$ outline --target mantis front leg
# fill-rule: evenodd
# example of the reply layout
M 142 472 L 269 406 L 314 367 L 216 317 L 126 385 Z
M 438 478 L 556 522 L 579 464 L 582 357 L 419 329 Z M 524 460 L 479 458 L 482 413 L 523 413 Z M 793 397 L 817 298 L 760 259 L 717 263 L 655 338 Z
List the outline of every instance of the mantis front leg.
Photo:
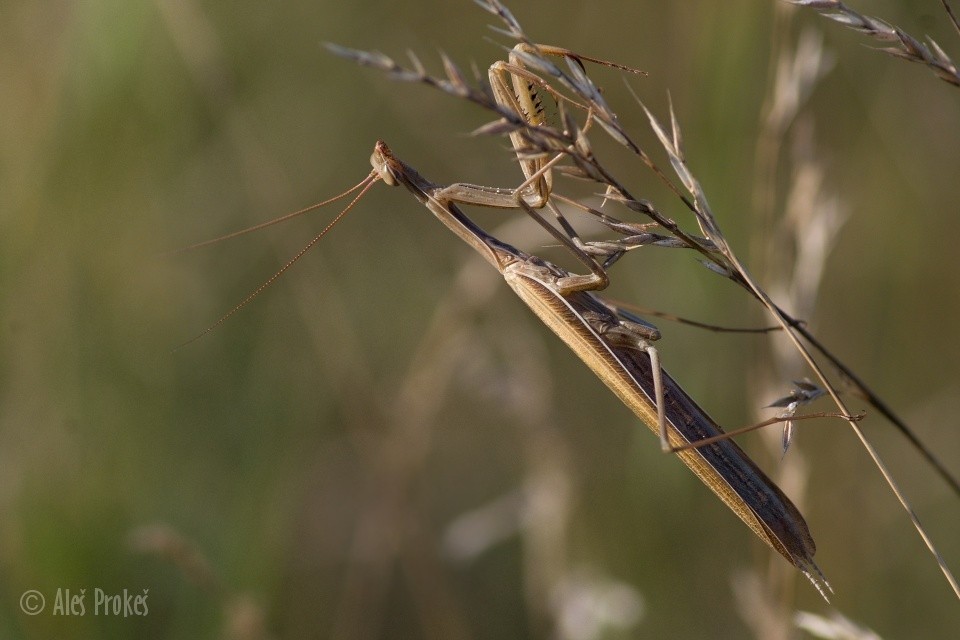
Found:
M 524 185 L 515 190 L 460 183 L 447 186 L 435 188 L 426 195 L 444 209 L 451 204 L 473 205 L 493 208 L 520 209 L 524 211 L 566 248 L 580 261 L 591 270 L 590 274 L 572 274 L 556 279 L 556 289 L 562 295 L 568 295 L 575 292 L 601 290 L 609 286 L 609 277 L 603 266 L 592 256 L 586 252 L 569 236 L 551 224 L 526 201 L 523 194 Z M 549 164 L 523 184 L 539 179 L 543 171 L 549 168 Z M 562 216 L 558 210 L 557 215 Z
M 583 60 L 636 73 L 643 73 L 638 70 L 604 60 L 582 55 L 565 48 L 549 45 L 522 43 L 510 50 L 507 61 L 498 61 L 489 66 L 488 77 L 492 93 L 497 104 L 517 114 L 531 127 L 547 126 L 547 119 L 543 106 L 541 92 L 548 92 L 558 104 L 567 103 L 586 112 L 587 116 L 583 129 L 584 133 L 590 129 L 593 117 L 593 109 L 558 92 L 547 82 L 527 68 L 524 59 L 541 59 L 546 55 L 561 57 L 578 66 L 585 75 Z M 558 154 L 548 161 L 540 150 L 531 146 L 525 131 L 521 129 L 509 132 L 509 138 L 526 181 L 519 189 L 525 203 L 534 209 L 547 208 L 554 216 L 570 240 L 581 250 L 590 248 L 589 243 L 584 243 L 550 198 L 553 187 L 553 173 L 551 167 L 564 153 Z
M 642 74 L 642 71 L 616 63 L 583 55 L 562 47 L 521 42 L 510 50 L 507 61 L 497 61 L 489 67 L 488 76 L 494 99 L 500 105 L 520 115 L 532 127 L 545 125 L 547 120 L 543 107 L 540 91 L 545 91 L 551 94 L 558 104 L 565 102 L 588 113 L 584 131 L 590 126 L 593 116 L 592 108 L 566 96 L 553 89 L 550 84 L 528 69 L 524 61 L 542 59 L 545 55 L 561 57 L 579 68 L 578 72 L 585 74 L 583 60 L 625 71 Z M 542 177 L 530 185 L 526 194 L 528 204 L 537 209 L 547 204 L 552 186 L 552 172 L 542 172 L 546 160 L 537 156 L 537 150 L 530 148 L 521 130 L 509 133 L 511 142 L 522 170 L 528 180 L 539 173 Z M 559 78 L 565 77 L 558 69 Z

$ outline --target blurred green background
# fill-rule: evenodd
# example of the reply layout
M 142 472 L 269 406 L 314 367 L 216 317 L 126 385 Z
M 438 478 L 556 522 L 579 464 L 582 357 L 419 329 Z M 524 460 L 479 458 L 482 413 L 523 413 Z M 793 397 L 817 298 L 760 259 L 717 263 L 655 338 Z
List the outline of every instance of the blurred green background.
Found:
M 815 591 L 758 542 L 679 462 L 661 454 L 649 433 L 474 257 L 405 193 L 379 186 L 288 275 L 208 337 L 171 352 L 245 297 L 332 219 L 334 209 L 192 254 L 165 253 L 327 198 L 363 178 L 377 137 L 431 179 L 509 186 L 520 180 L 502 141 L 467 137 L 490 116 L 424 87 L 400 85 L 326 53 L 324 40 L 402 57 L 408 48 L 439 73 L 438 50 L 482 70 L 501 55 L 491 17 L 468 1 L 201 3 L 192 0 L 43 2 L 11 0 L 0 12 L 0 638 L 464 638 L 775 637 L 760 630 L 784 608 L 831 612 Z M 652 109 L 665 116 L 668 90 L 683 126 L 688 158 L 732 242 L 761 282 L 772 287 L 773 221 L 756 214 L 757 148 L 772 59 L 805 28 L 821 33 L 835 63 L 802 109 L 825 185 L 850 215 L 829 258 L 811 326 L 934 446 L 953 473 L 960 473 L 960 342 L 955 335 L 960 275 L 957 265 L 960 93 L 916 66 L 870 51 L 871 42 L 815 15 L 767 1 L 591 2 L 514 2 L 512 8 L 532 38 L 649 70 L 630 83 Z M 741 441 L 774 476 L 788 463 L 799 470 L 783 483 L 807 516 L 838 611 L 888 637 L 951 637 L 960 622 L 958 603 L 894 499 L 846 427 L 825 422 L 798 426 L 797 441 L 782 464 L 759 435 Z M 671 372 L 725 426 L 747 424 L 802 370 L 765 381 L 766 338 L 707 334 L 661 321 L 663 360 Z M 616 297 L 710 322 L 742 325 L 764 322 L 756 305 L 681 252 L 629 256 L 614 269 Z M 960 570 L 960 502 L 888 425 L 872 414 L 865 425 L 949 563 Z M 856 7 L 960 50 L 937 2 L 863 2 Z M 631 132 L 663 158 L 618 73 L 591 70 Z M 640 194 L 689 226 L 691 221 L 640 166 L 620 154 L 616 171 Z M 147 594 L 147 616 L 93 615 L 97 590 Z M 86 615 L 53 615 L 57 590 L 85 591 Z M 791 127 L 781 145 L 776 212 L 791 181 Z M 520 227 L 503 231 L 528 249 L 553 255 L 547 241 Z M 30 588 L 46 596 L 48 608 L 34 617 L 21 612 L 20 596 Z M 782 600 L 774 578 L 785 569 L 796 592 Z M 477 212 L 488 228 L 519 216 Z

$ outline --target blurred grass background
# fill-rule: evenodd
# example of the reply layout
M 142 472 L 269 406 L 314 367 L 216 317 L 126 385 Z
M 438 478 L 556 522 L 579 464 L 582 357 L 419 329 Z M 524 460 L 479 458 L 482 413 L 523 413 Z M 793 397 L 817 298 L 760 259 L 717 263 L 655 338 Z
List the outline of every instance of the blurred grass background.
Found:
M 483 69 L 503 53 L 485 38 L 494 19 L 466 1 L 375 2 L 199 3 L 190 0 L 49 2 L 11 0 L 0 9 L 0 638 L 546 637 L 561 583 L 602 585 L 620 598 L 626 629 L 579 637 L 745 637 L 749 630 L 736 608 L 733 581 L 746 570 L 762 571 L 769 553 L 682 465 L 659 453 L 655 440 L 528 311 L 405 193 L 379 187 L 289 275 L 215 333 L 173 354 L 170 349 L 203 329 L 269 276 L 333 216 L 333 211 L 195 253 L 171 256 L 164 252 L 302 207 L 359 181 L 378 136 L 431 179 L 511 186 L 520 178 L 499 140 L 474 140 L 462 135 L 490 119 L 477 109 L 421 87 L 396 84 L 326 53 L 324 40 L 401 56 L 409 47 L 438 71 L 437 50 Z M 665 116 L 669 90 L 684 130 L 688 158 L 734 246 L 746 251 L 756 230 L 750 214 L 759 121 L 773 49 L 805 26 L 822 32 L 836 62 L 807 105 L 828 184 L 852 214 L 831 258 L 812 328 L 908 419 L 957 474 L 960 346 L 953 329 L 960 306 L 957 262 L 960 94 L 921 68 L 870 51 L 865 40 L 809 12 L 791 12 L 788 31 L 774 29 L 778 2 L 553 2 L 511 6 L 532 37 L 649 70 L 651 77 L 631 82 L 649 106 Z M 947 637 L 958 627 L 957 603 L 898 506 L 846 428 L 826 423 L 800 427 L 797 443 L 811 474 L 803 506 L 840 611 L 887 637 Z M 766 349 L 760 339 L 706 334 L 661 322 L 663 359 L 672 374 L 724 425 L 739 426 L 755 419 L 748 373 Z M 761 320 L 755 305 L 679 254 L 626 259 L 614 269 L 618 297 L 711 322 L 742 325 Z M 960 568 L 960 502 L 887 425 L 873 415 L 865 424 L 950 564 Z M 457 562 L 444 549 L 468 514 L 493 503 L 494 523 L 508 522 L 521 492 L 547 519 Z M 856 7 L 958 51 L 937 2 L 864 2 Z M 109 592 L 149 590 L 147 617 L 103 617 L 90 614 L 96 587 Z M 618 74 L 595 72 L 627 126 L 656 149 Z M 88 590 L 85 617 L 53 616 L 48 609 L 56 589 Z M 635 164 L 620 170 L 672 216 L 684 215 Z M 48 611 L 30 618 L 17 605 L 27 588 L 47 594 Z M 797 608 L 830 611 L 807 584 L 797 584 Z M 505 214 L 478 213 L 485 225 L 498 225 Z

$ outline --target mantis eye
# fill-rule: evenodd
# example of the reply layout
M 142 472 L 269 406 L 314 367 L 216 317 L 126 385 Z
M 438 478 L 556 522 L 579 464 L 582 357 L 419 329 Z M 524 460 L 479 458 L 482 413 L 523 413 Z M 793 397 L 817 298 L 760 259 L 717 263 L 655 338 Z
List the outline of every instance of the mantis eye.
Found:
M 381 180 L 389 186 L 397 186 L 398 182 L 394 176 L 389 166 L 389 164 L 379 150 L 375 150 L 370 159 L 371 164 Z

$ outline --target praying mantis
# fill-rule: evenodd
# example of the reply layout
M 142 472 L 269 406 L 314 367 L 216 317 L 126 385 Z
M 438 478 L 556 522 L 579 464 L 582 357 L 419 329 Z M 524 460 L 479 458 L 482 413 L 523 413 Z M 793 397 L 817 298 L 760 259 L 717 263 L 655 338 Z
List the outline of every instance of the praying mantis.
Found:
M 581 359 L 642 422 L 659 435 L 664 450 L 673 451 L 753 532 L 803 573 L 825 597 L 830 587 L 813 560 L 815 544 L 801 513 L 782 492 L 731 439 L 723 439 L 724 432 L 662 368 L 652 342 L 660 337 L 656 328 L 609 303 L 593 292 L 606 286 L 608 277 L 600 264 L 555 229 L 553 235 L 595 271 L 589 275 L 575 275 L 558 266 L 505 243 L 482 230 L 459 208 L 460 204 L 507 208 L 510 203 L 528 212 L 544 226 L 553 229 L 528 204 L 521 188 L 514 192 L 462 184 L 441 186 L 424 179 L 418 172 L 397 158 L 382 140 L 377 142 L 371 158 L 375 178 L 389 185 L 405 187 L 449 229 L 499 271 L 516 294 Z M 720 437 L 709 444 L 676 450 L 684 445 Z M 534 171 L 527 182 L 540 178 Z
M 317 236 L 270 279 L 200 335 L 207 333 L 249 302 L 311 248 L 331 229 L 374 182 L 404 187 L 444 225 L 500 272 L 508 286 L 660 439 L 662 450 L 675 453 L 760 539 L 800 570 L 825 598 L 830 586 L 813 560 L 816 546 L 800 511 L 661 366 L 653 343 L 661 336 L 655 327 L 596 295 L 610 283 L 606 269 L 620 254 L 579 240 L 552 202 L 552 168 L 563 155 L 548 159 L 542 154 L 532 153 L 523 130 L 517 129 L 508 133 L 525 181 L 514 190 L 459 183 L 444 185 L 433 183 L 396 157 L 383 141 L 378 141 L 371 156 L 372 172 L 347 194 L 363 186 L 363 191 Z M 578 65 L 584 60 L 619 66 L 577 54 L 566 49 L 521 43 L 510 52 L 508 60 L 489 67 L 491 93 L 502 113 L 513 114 L 528 127 L 537 127 L 545 122 L 539 99 L 539 88 L 553 92 L 547 84 L 523 65 L 531 51 L 564 57 Z M 525 211 L 590 270 L 588 274 L 576 274 L 497 239 L 478 226 L 460 208 L 460 204 Z M 549 223 L 539 211 L 545 207 L 553 211 L 564 230 Z M 223 237 L 228 237 L 266 226 L 260 225 Z M 602 264 L 595 256 L 608 255 Z M 282 219 L 311 210 L 315 205 Z
M 661 367 L 655 347 L 651 343 L 661 336 L 655 327 L 609 303 L 594 293 L 610 284 L 606 270 L 575 236 L 566 235 L 547 222 L 536 210 L 551 205 L 552 175 L 551 166 L 561 155 L 549 160 L 530 152 L 522 130 L 510 132 L 510 140 L 526 180 L 518 189 L 502 189 L 461 183 L 445 186 L 433 184 L 395 156 L 383 141 L 378 141 L 371 157 L 374 175 L 388 185 L 405 187 L 451 231 L 485 258 L 528 307 L 659 437 L 663 451 L 673 452 L 762 540 L 800 570 L 825 598 L 830 587 L 813 560 L 815 544 L 801 513 L 782 492 L 723 431 Z M 524 252 L 489 235 L 465 215 L 458 205 L 524 210 L 591 271 L 579 276 L 543 259 Z M 611 64 L 558 47 L 520 43 L 510 51 L 508 61 L 493 63 L 488 74 L 493 97 L 500 106 L 520 115 L 532 127 L 545 123 L 537 88 L 545 85 L 523 65 L 524 54 L 531 52 L 567 57 L 579 66 L 581 59 Z M 709 439 L 711 444 L 698 447 L 697 442 Z M 564 217 L 554 210 L 559 221 Z

